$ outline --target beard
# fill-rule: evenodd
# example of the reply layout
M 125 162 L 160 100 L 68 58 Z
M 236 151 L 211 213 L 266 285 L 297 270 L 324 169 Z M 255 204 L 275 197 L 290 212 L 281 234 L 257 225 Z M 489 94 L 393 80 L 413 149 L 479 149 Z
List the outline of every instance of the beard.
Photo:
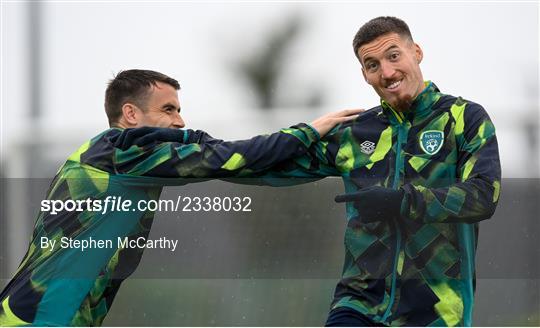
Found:
M 404 97 L 398 98 L 394 104 L 392 104 L 392 107 L 396 110 L 401 112 L 405 112 L 410 110 L 415 98 L 410 95 L 405 95 Z

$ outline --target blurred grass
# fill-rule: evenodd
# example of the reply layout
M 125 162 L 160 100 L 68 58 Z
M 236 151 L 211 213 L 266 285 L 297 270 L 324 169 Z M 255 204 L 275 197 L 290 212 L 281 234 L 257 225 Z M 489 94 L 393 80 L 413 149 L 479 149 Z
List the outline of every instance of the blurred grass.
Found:
M 186 279 L 130 279 L 125 281 L 104 324 L 106 326 L 322 326 L 325 322 L 336 281 L 334 279 Z
M 124 283 L 103 325 L 110 326 L 320 326 L 324 325 L 337 279 L 128 279 Z M 539 279 L 480 279 L 477 291 L 473 322 L 475 326 L 525 326 L 540 327 L 539 300 L 532 300 L 530 295 L 523 294 L 525 290 L 538 287 Z M 522 292 L 523 299 L 516 300 L 515 295 Z M 527 307 L 522 306 L 527 299 L 532 302 Z

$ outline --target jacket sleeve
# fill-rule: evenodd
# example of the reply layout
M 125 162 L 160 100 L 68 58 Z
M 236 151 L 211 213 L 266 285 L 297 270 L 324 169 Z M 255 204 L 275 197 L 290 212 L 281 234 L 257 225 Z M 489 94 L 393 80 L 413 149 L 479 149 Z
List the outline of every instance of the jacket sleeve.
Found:
M 429 188 L 418 185 L 407 184 L 402 187 L 405 192 L 401 207 L 401 215 L 409 219 L 429 223 L 434 222 L 457 223 L 472 223 L 491 218 L 494 213 L 499 199 L 501 172 L 495 128 L 486 112 L 480 105 L 473 103 L 468 103 L 464 106 L 452 106 L 451 113 L 455 121 L 454 130 L 458 154 L 457 173 L 457 180 L 455 184 L 442 188 Z
M 297 178 L 323 178 L 329 176 L 342 176 L 335 164 L 337 150 L 339 149 L 338 137 L 336 131 L 341 130 L 339 125 L 328 134 L 316 143 L 312 144 L 308 151 L 301 155 L 296 157 L 290 158 L 275 165 L 272 169 L 265 173 L 265 176 L 272 177 L 281 177 L 286 178 L 290 177 Z
M 300 124 L 272 134 L 257 136 L 250 139 L 229 142 L 213 138 L 201 131 L 191 131 L 185 135 L 183 142 L 167 142 L 155 144 L 150 147 L 143 147 L 133 146 L 124 151 L 115 147 L 113 160 L 116 173 L 134 176 L 140 176 L 174 178 L 217 178 L 249 176 L 268 169 L 277 163 L 292 157 L 297 157 L 306 153 L 310 146 L 319 140 L 319 135 L 313 128 L 305 124 Z
M 207 133 L 207 132 L 200 130 L 196 130 L 186 129 L 184 134 L 184 138 L 181 143 L 187 144 L 191 143 L 204 144 L 219 144 L 225 142 L 224 140 L 214 138 Z
M 311 145 L 308 151 L 298 156 L 289 158 L 276 164 L 268 170 L 254 176 L 253 178 L 239 183 L 271 186 L 275 187 L 292 186 L 312 182 L 330 176 L 342 176 L 336 167 L 335 158 L 339 145 L 336 141 L 340 130 L 340 125 L 338 125 L 320 140 Z
M 339 136 L 342 129 L 342 125 L 337 125 L 333 130 L 316 142 L 312 143 L 308 150 L 299 156 L 288 158 L 274 165 L 267 170 L 250 175 L 253 180 L 229 180 L 233 182 L 249 184 L 274 185 L 278 186 L 287 185 L 293 185 L 316 180 L 329 176 L 342 176 L 336 166 L 336 154 L 339 149 Z M 200 131 L 189 131 L 186 142 L 202 143 L 209 142 L 223 142 L 222 140 L 214 139 L 204 132 Z M 282 151 L 282 149 L 277 148 L 276 151 Z

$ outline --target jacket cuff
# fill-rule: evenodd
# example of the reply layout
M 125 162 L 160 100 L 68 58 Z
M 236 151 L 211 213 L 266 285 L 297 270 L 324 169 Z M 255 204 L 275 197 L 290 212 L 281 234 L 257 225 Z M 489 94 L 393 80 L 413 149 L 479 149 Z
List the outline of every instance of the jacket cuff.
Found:
M 301 137 L 300 138 L 304 145 L 309 148 L 312 144 L 317 142 L 321 140 L 321 137 L 317 130 L 310 125 L 305 123 L 300 123 L 290 127 L 293 129 L 299 130 L 299 131 L 303 132 Z M 290 132 L 285 129 L 281 131 L 283 132 Z M 297 136 L 298 138 L 298 134 L 296 134 Z

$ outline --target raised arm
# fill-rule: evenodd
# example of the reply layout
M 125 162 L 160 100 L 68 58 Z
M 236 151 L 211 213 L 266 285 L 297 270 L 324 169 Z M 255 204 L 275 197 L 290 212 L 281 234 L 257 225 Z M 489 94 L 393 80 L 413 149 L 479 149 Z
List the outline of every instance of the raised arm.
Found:
M 268 178 L 294 176 L 305 177 L 305 172 L 317 172 L 325 175 L 336 175 L 322 172 L 319 163 L 332 167 L 327 156 L 327 141 L 320 141 L 320 135 L 325 135 L 338 124 L 352 120 L 363 110 L 354 109 L 330 113 L 318 118 L 309 125 L 303 124 L 266 136 L 258 136 L 248 140 L 229 142 L 213 138 L 203 131 L 145 128 L 126 130 L 115 140 L 119 172 L 135 175 L 147 175 L 163 177 L 175 176 L 203 178 L 259 177 L 269 171 Z M 298 163 L 298 169 L 291 168 Z M 123 158 L 129 159 L 126 164 Z M 163 163 L 156 163 L 161 159 Z M 172 147 L 172 151 L 167 150 Z M 144 168 L 141 172 L 140 167 Z
M 445 188 L 429 188 L 407 184 L 403 186 L 404 196 L 401 207 L 401 213 L 405 218 L 427 222 L 458 222 L 471 223 L 490 218 L 493 214 L 499 199 L 501 172 L 497 142 L 494 126 L 485 110 L 478 104 L 470 103 L 465 106 L 457 106 L 453 108 L 452 113 L 456 122 L 455 133 L 458 150 L 458 182 Z
M 113 161 L 116 173 L 137 176 L 194 178 L 218 178 L 248 175 L 263 171 L 276 164 L 288 158 L 303 155 L 311 145 L 319 140 L 319 133 L 307 124 L 300 124 L 272 134 L 257 136 L 250 139 L 228 142 L 215 139 L 200 131 L 182 130 L 169 130 L 171 137 L 179 141 L 173 142 L 150 142 L 143 145 L 138 138 L 131 138 L 130 134 L 137 134 L 137 130 L 125 130 L 113 141 L 117 147 L 114 150 Z M 130 139 L 134 142 L 125 142 Z
M 493 215 L 499 199 L 501 173 L 498 150 L 494 127 L 485 110 L 480 106 L 474 103 L 464 104 L 452 107 L 451 114 L 454 118 L 455 124 L 454 130 L 458 157 L 456 182 L 447 186 L 438 188 L 425 186 L 420 184 L 408 183 L 397 189 L 374 186 L 365 187 L 354 193 L 337 196 L 335 201 L 342 202 L 352 202 L 362 215 L 364 222 L 376 221 L 382 219 L 396 218 L 427 223 L 473 223 L 489 218 Z

